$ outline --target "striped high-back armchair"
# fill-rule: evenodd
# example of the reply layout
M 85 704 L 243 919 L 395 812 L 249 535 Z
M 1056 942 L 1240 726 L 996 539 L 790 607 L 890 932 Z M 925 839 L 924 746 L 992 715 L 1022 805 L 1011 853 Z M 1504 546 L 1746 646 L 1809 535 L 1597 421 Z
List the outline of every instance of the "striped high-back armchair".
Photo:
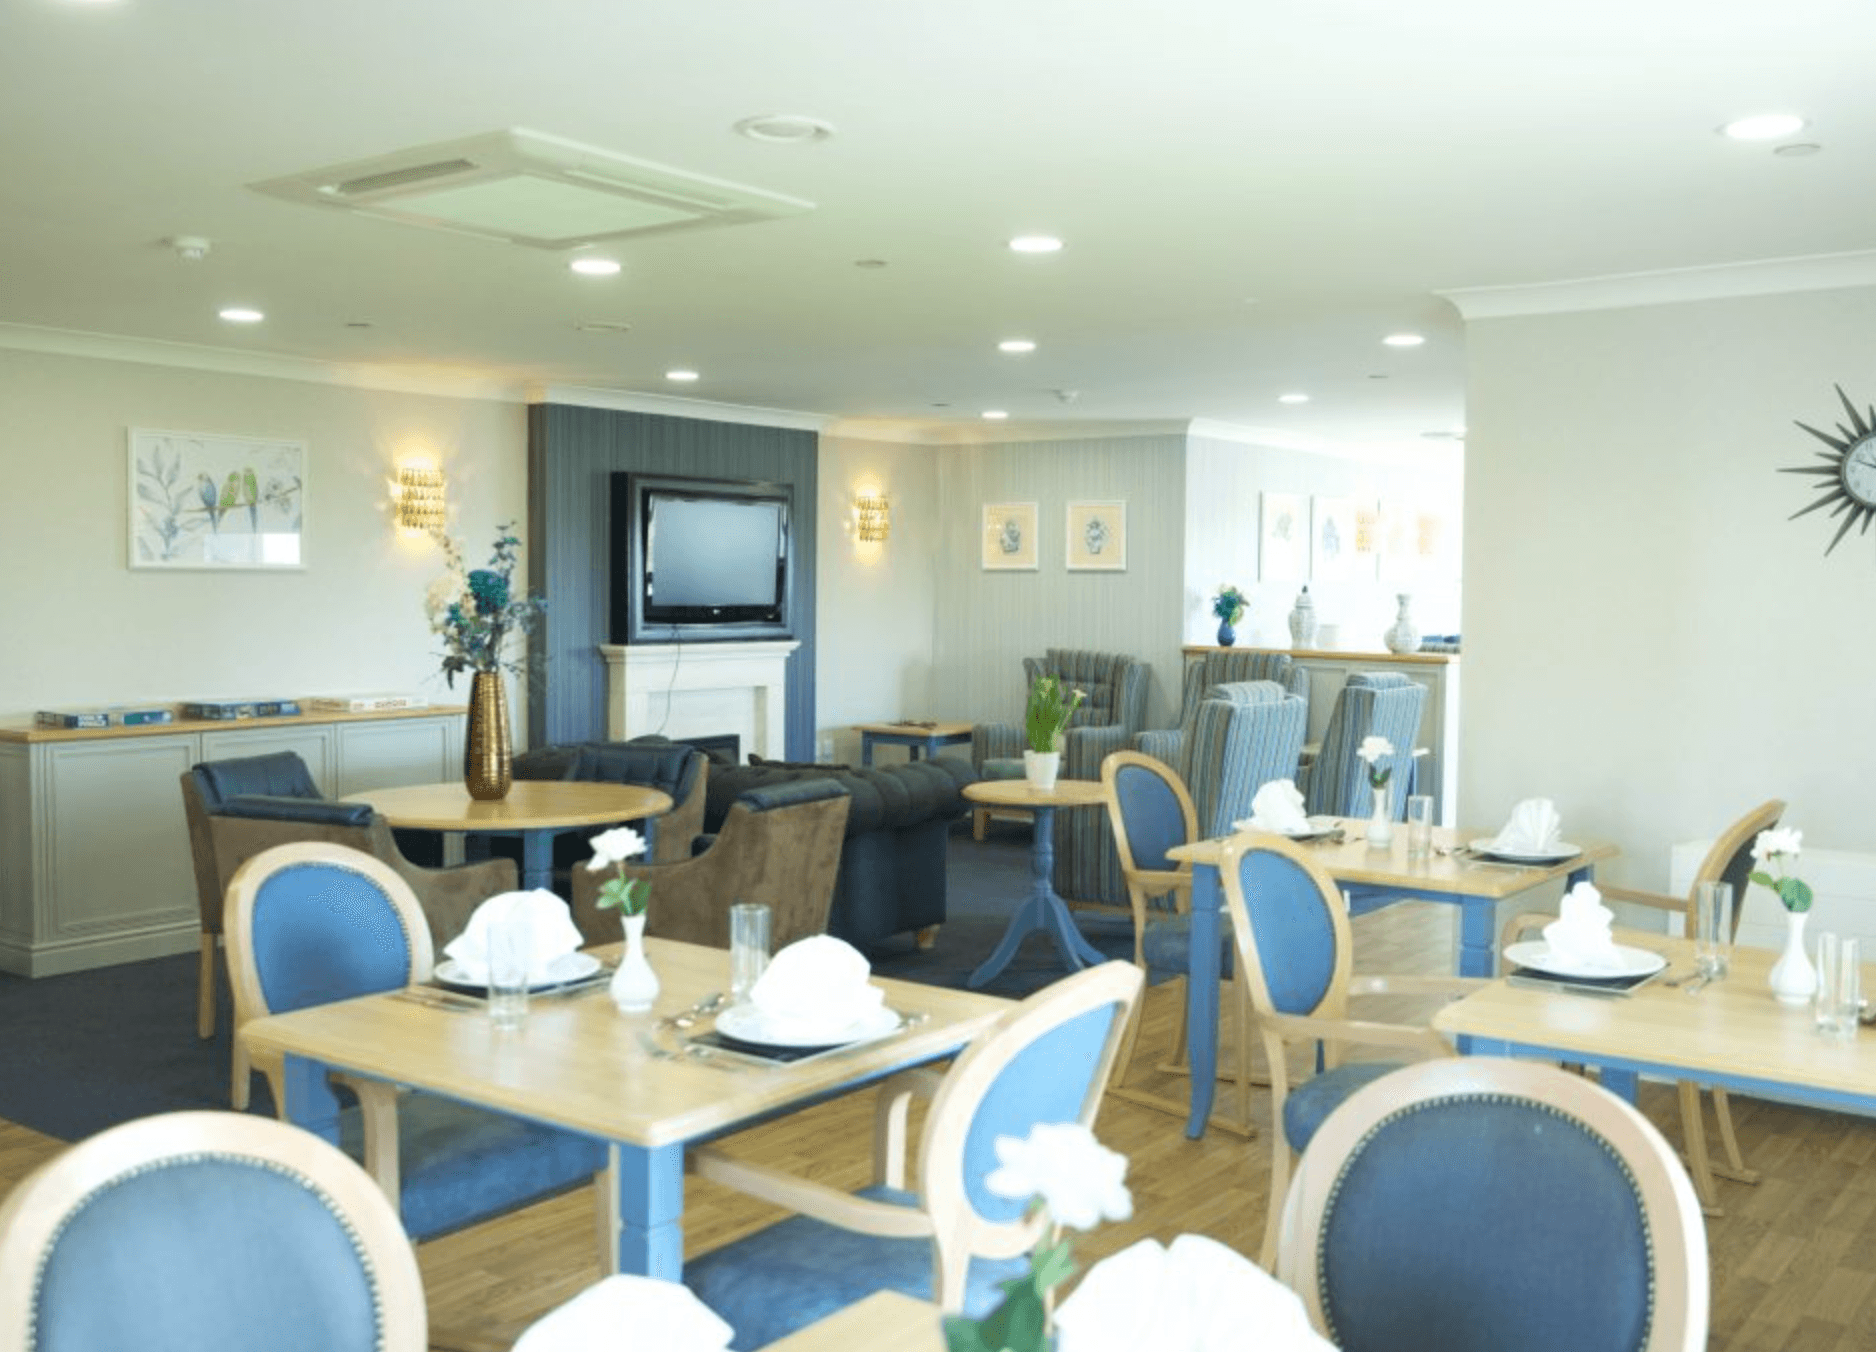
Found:
M 1407 786 L 1411 782 L 1412 754 L 1420 728 L 1428 688 L 1398 673 L 1351 673 L 1332 711 L 1319 754 L 1301 782 L 1308 814 L 1367 817 L 1373 809 L 1373 793 L 1367 776 L 1368 766 L 1355 755 L 1363 739 L 1372 735 L 1386 738 L 1396 750 L 1385 763 L 1392 765 L 1392 812 L 1395 819 L 1404 819 Z
M 1060 773 L 1063 778 L 1099 781 L 1101 763 L 1110 752 L 1126 748 L 1145 723 L 1151 668 L 1145 661 L 1122 654 L 1051 648 L 1040 658 L 1024 658 L 1024 693 L 1041 676 L 1050 675 L 1087 694 L 1064 737 Z M 1089 809 L 1054 813 L 1054 885 L 1062 897 L 1126 907 L 1127 895 L 1106 814 Z M 975 725 L 971 750 L 974 765 L 982 774 L 985 760 L 1020 758 L 1027 745 L 1021 721 Z
M 1307 723 L 1306 703 L 1273 681 L 1222 683 L 1211 688 L 1199 705 L 1190 731 L 1183 737 L 1176 769 L 1193 797 L 1200 836 L 1213 837 L 1230 834 L 1235 821 L 1251 815 L 1253 796 L 1267 782 L 1296 776 Z

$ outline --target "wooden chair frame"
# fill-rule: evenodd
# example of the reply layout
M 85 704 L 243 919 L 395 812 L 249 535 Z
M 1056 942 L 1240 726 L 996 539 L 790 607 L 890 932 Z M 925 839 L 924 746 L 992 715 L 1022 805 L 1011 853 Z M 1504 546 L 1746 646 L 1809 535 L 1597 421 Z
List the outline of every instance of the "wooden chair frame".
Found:
M 1352 974 L 1353 943 L 1346 901 L 1334 880 L 1303 846 L 1274 835 L 1244 832 L 1227 840 L 1219 863 L 1225 903 L 1232 920 L 1241 982 L 1247 991 L 1254 1028 L 1260 1033 L 1269 1071 L 1271 1110 L 1271 1162 L 1269 1200 L 1260 1263 L 1268 1269 L 1274 1261 L 1279 1231 L 1281 1199 L 1289 1183 L 1293 1155 L 1282 1127 L 1284 1104 L 1290 1088 L 1285 1044 L 1290 1041 L 1320 1042 L 1325 1070 L 1340 1065 L 1344 1046 L 1354 1044 L 1403 1050 L 1430 1057 L 1451 1057 L 1454 1050 L 1439 1033 L 1427 1027 L 1351 1019 L 1348 999 L 1364 995 L 1462 995 L 1488 984 L 1481 978 L 1373 975 L 1357 977 Z M 1332 976 L 1317 1004 L 1305 1014 L 1282 1013 L 1274 1008 L 1243 891 L 1240 860 L 1256 851 L 1280 856 L 1299 866 L 1313 882 L 1332 927 L 1335 952 Z
M 1570 1117 L 1605 1140 L 1623 1161 L 1633 1177 L 1648 1224 L 1653 1256 L 1654 1317 L 1643 1352 L 1702 1352 L 1707 1347 L 1710 1293 L 1706 1231 L 1692 1183 L 1670 1146 L 1650 1122 L 1629 1104 L 1586 1080 L 1542 1063 L 1470 1056 L 1408 1066 L 1355 1092 L 1323 1123 L 1304 1154 L 1283 1205 L 1278 1279 L 1301 1296 L 1316 1329 L 1329 1337 L 1322 1297 L 1322 1274 L 1317 1264 L 1324 1214 L 1349 1157 L 1380 1122 L 1406 1105 L 1452 1096 L 1489 1095 L 1529 1099 Z
M 73 1211 L 94 1193 L 131 1174 L 181 1157 L 206 1154 L 244 1158 L 282 1169 L 324 1193 L 368 1259 L 379 1287 L 382 1352 L 424 1352 L 428 1345 L 427 1314 L 422 1280 L 411 1242 L 375 1182 L 341 1151 L 308 1133 L 270 1119 L 229 1112 L 189 1110 L 133 1120 L 90 1137 L 59 1154 L 19 1184 L 0 1207 L 0 1352 L 26 1352 L 34 1346 L 35 1292 L 42 1258 Z
M 1708 1148 L 1699 1082 L 1684 1079 L 1678 1085 L 1686 1161 L 1706 1215 L 1723 1216 L 1714 1180 L 1716 1176 L 1747 1184 L 1759 1183 L 1760 1175 L 1746 1165 L 1737 1140 L 1727 1089 L 1717 1086 L 1709 1087 L 1725 1162 L 1713 1161 Z M 1696 896 L 1700 883 L 1720 881 L 1735 855 L 1748 847 L 1760 832 L 1777 826 L 1787 803 L 1774 799 L 1759 805 L 1727 827 L 1716 839 L 1696 869 L 1687 894 L 1681 897 L 1615 885 L 1596 884 L 1604 899 L 1639 905 L 1683 916 L 1685 934 L 1694 934 Z M 1557 918 L 1547 913 L 1528 912 L 1509 921 L 1503 931 L 1500 951 Z M 1742 919 L 1744 892 L 1735 897 L 1730 929 L 1735 939 Z
M 997 1078 L 1016 1056 L 1043 1034 L 1101 1006 L 1116 1005 L 1116 1012 L 1077 1121 L 1091 1128 L 1144 981 L 1138 967 L 1113 961 L 1071 975 L 1015 1006 L 979 1035 L 943 1075 L 917 1070 L 890 1078 L 880 1088 L 875 1127 L 876 1181 L 904 1190 L 907 1179 L 907 1115 L 912 1098 L 930 1098 L 917 1158 L 919 1210 L 858 1197 L 815 1181 L 732 1156 L 715 1147 L 693 1148 L 690 1159 L 697 1175 L 831 1225 L 888 1238 L 930 1237 L 934 1248 L 934 1299 L 944 1312 L 962 1309 L 969 1262 L 972 1257 L 1011 1258 L 1030 1251 L 1042 1233 L 1042 1218 L 1028 1216 L 1011 1223 L 986 1222 L 969 1206 L 961 1164 L 974 1111 Z

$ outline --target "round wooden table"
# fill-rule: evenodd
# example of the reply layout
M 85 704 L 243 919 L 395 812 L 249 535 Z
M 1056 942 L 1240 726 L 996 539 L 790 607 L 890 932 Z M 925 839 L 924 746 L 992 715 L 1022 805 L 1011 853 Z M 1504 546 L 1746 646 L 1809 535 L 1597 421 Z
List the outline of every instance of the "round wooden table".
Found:
M 1053 789 L 1044 791 L 1031 787 L 1024 779 L 982 780 L 964 786 L 963 793 L 967 799 L 990 806 L 1027 808 L 1034 813 L 1031 892 L 1018 907 L 992 955 L 967 979 L 967 986 L 976 990 L 991 981 L 1007 966 L 1028 934 L 1040 929 L 1051 937 L 1063 962 L 1071 972 L 1107 961 L 1106 956 L 1090 945 L 1077 928 L 1065 902 L 1053 889 L 1053 813 L 1056 808 L 1082 808 L 1103 805 L 1107 797 L 1101 784 L 1091 781 L 1058 779 Z
M 475 801 L 461 781 L 375 789 L 349 795 L 344 801 L 367 803 L 393 827 L 456 833 L 518 835 L 522 842 L 521 886 L 525 888 L 548 888 L 552 882 L 552 839 L 558 832 L 582 826 L 602 825 L 645 819 L 646 859 L 652 857 L 653 818 L 670 810 L 674 802 L 667 793 L 646 787 L 605 782 L 528 780 L 514 782 L 507 796 L 498 801 Z

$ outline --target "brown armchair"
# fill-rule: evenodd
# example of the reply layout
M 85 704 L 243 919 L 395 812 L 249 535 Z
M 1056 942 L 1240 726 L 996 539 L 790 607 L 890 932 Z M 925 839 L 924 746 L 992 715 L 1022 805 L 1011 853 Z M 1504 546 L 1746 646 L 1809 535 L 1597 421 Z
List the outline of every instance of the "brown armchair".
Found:
M 516 866 L 503 858 L 438 870 L 412 864 L 398 848 L 389 825 L 366 805 L 323 799 L 304 761 L 293 752 L 201 762 L 179 777 L 197 882 L 202 934 L 198 972 L 198 1036 L 208 1040 L 215 1032 L 215 952 L 222 939 L 226 885 L 245 861 L 271 846 L 300 841 L 321 841 L 349 846 L 383 861 L 408 883 L 420 901 L 436 948 L 459 934 L 476 905 L 489 896 L 517 888 Z M 232 1098 L 235 1108 L 246 1108 L 250 1067 L 237 1041 L 234 1049 Z
M 737 797 L 718 832 L 692 857 L 679 862 L 626 865 L 625 875 L 651 883 L 646 932 L 654 936 L 728 949 L 730 906 L 738 902 L 765 903 L 771 907 L 771 944 L 777 949 L 800 938 L 826 931 L 850 803 L 847 790 L 833 780 L 816 777 L 750 790 Z M 619 923 L 598 909 L 599 889 L 613 871 L 594 872 L 583 866 L 573 869 L 573 919 L 589 944 L 618 942 Z

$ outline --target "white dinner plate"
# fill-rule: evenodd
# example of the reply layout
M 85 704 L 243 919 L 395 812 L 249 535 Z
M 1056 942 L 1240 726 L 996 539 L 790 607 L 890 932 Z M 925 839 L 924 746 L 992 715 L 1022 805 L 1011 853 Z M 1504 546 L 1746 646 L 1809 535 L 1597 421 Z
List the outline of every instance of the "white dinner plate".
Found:
M 1518 966 L 1553 975 L 1582 978 L 1605 978 L 1646 976 L 1662 970 L 1667 964 L 1667 958 L 1649 950 L 1616 944 L 1617 967 L 1587 967 L 1553 955 L 1546 941 L 1534 940 L 1509 945 L 1504 951 L 1505 960 Z
M 1274 832 L 1296 841 L 1308 841 L 1322 838 L 1334 833 L 1338 828 L 1338 824 L 1334 818 L 1325 816 L 1307 818 L 1307 825 L 1302 830 L 1286 832 Z M 1257 831 L 1263 829 L 1253 824 L 1255 819 L 1247 818 L 1233 822 L 1234 829 L 1241 831 Z
M 1572 858 L 1581 853 L 1580 847 L 1561 841 L 1551 850 L 1539 852 L 1509 851 L 1495 847 L 1492 838 L 1480 838 L 1471 842 L 1469 848 L 1473 854 L 1511 862 L 1531 864 L 1553 864 Z
M 814 1030 L 812 1036 L 804 1035 L 800 1025 L 778 1024 L 754 1004 L 740 1004 L 723 1011 L 716 1019 L 715 1030 L 724 1037 L 755 1045 L 787 1048 L 830 1047 L 883 1036 L 896 1030 L 902 1021 L 898 1012 L 884 1006 L 876 1007 L 865 1016 L 841 1028 Z
M 530 983 L 530 990 L 546 989 L 596 974 L 601 968 L 601 961 L 591 953 L 574 952 L 562 955 L 550 962 L 546 979 Z M 445 959 L 434 968 L 434 977 L 438 982 L 449 986 L 482 990 L 488 986 L 486 968 L 469 969 L 453 959 Z

